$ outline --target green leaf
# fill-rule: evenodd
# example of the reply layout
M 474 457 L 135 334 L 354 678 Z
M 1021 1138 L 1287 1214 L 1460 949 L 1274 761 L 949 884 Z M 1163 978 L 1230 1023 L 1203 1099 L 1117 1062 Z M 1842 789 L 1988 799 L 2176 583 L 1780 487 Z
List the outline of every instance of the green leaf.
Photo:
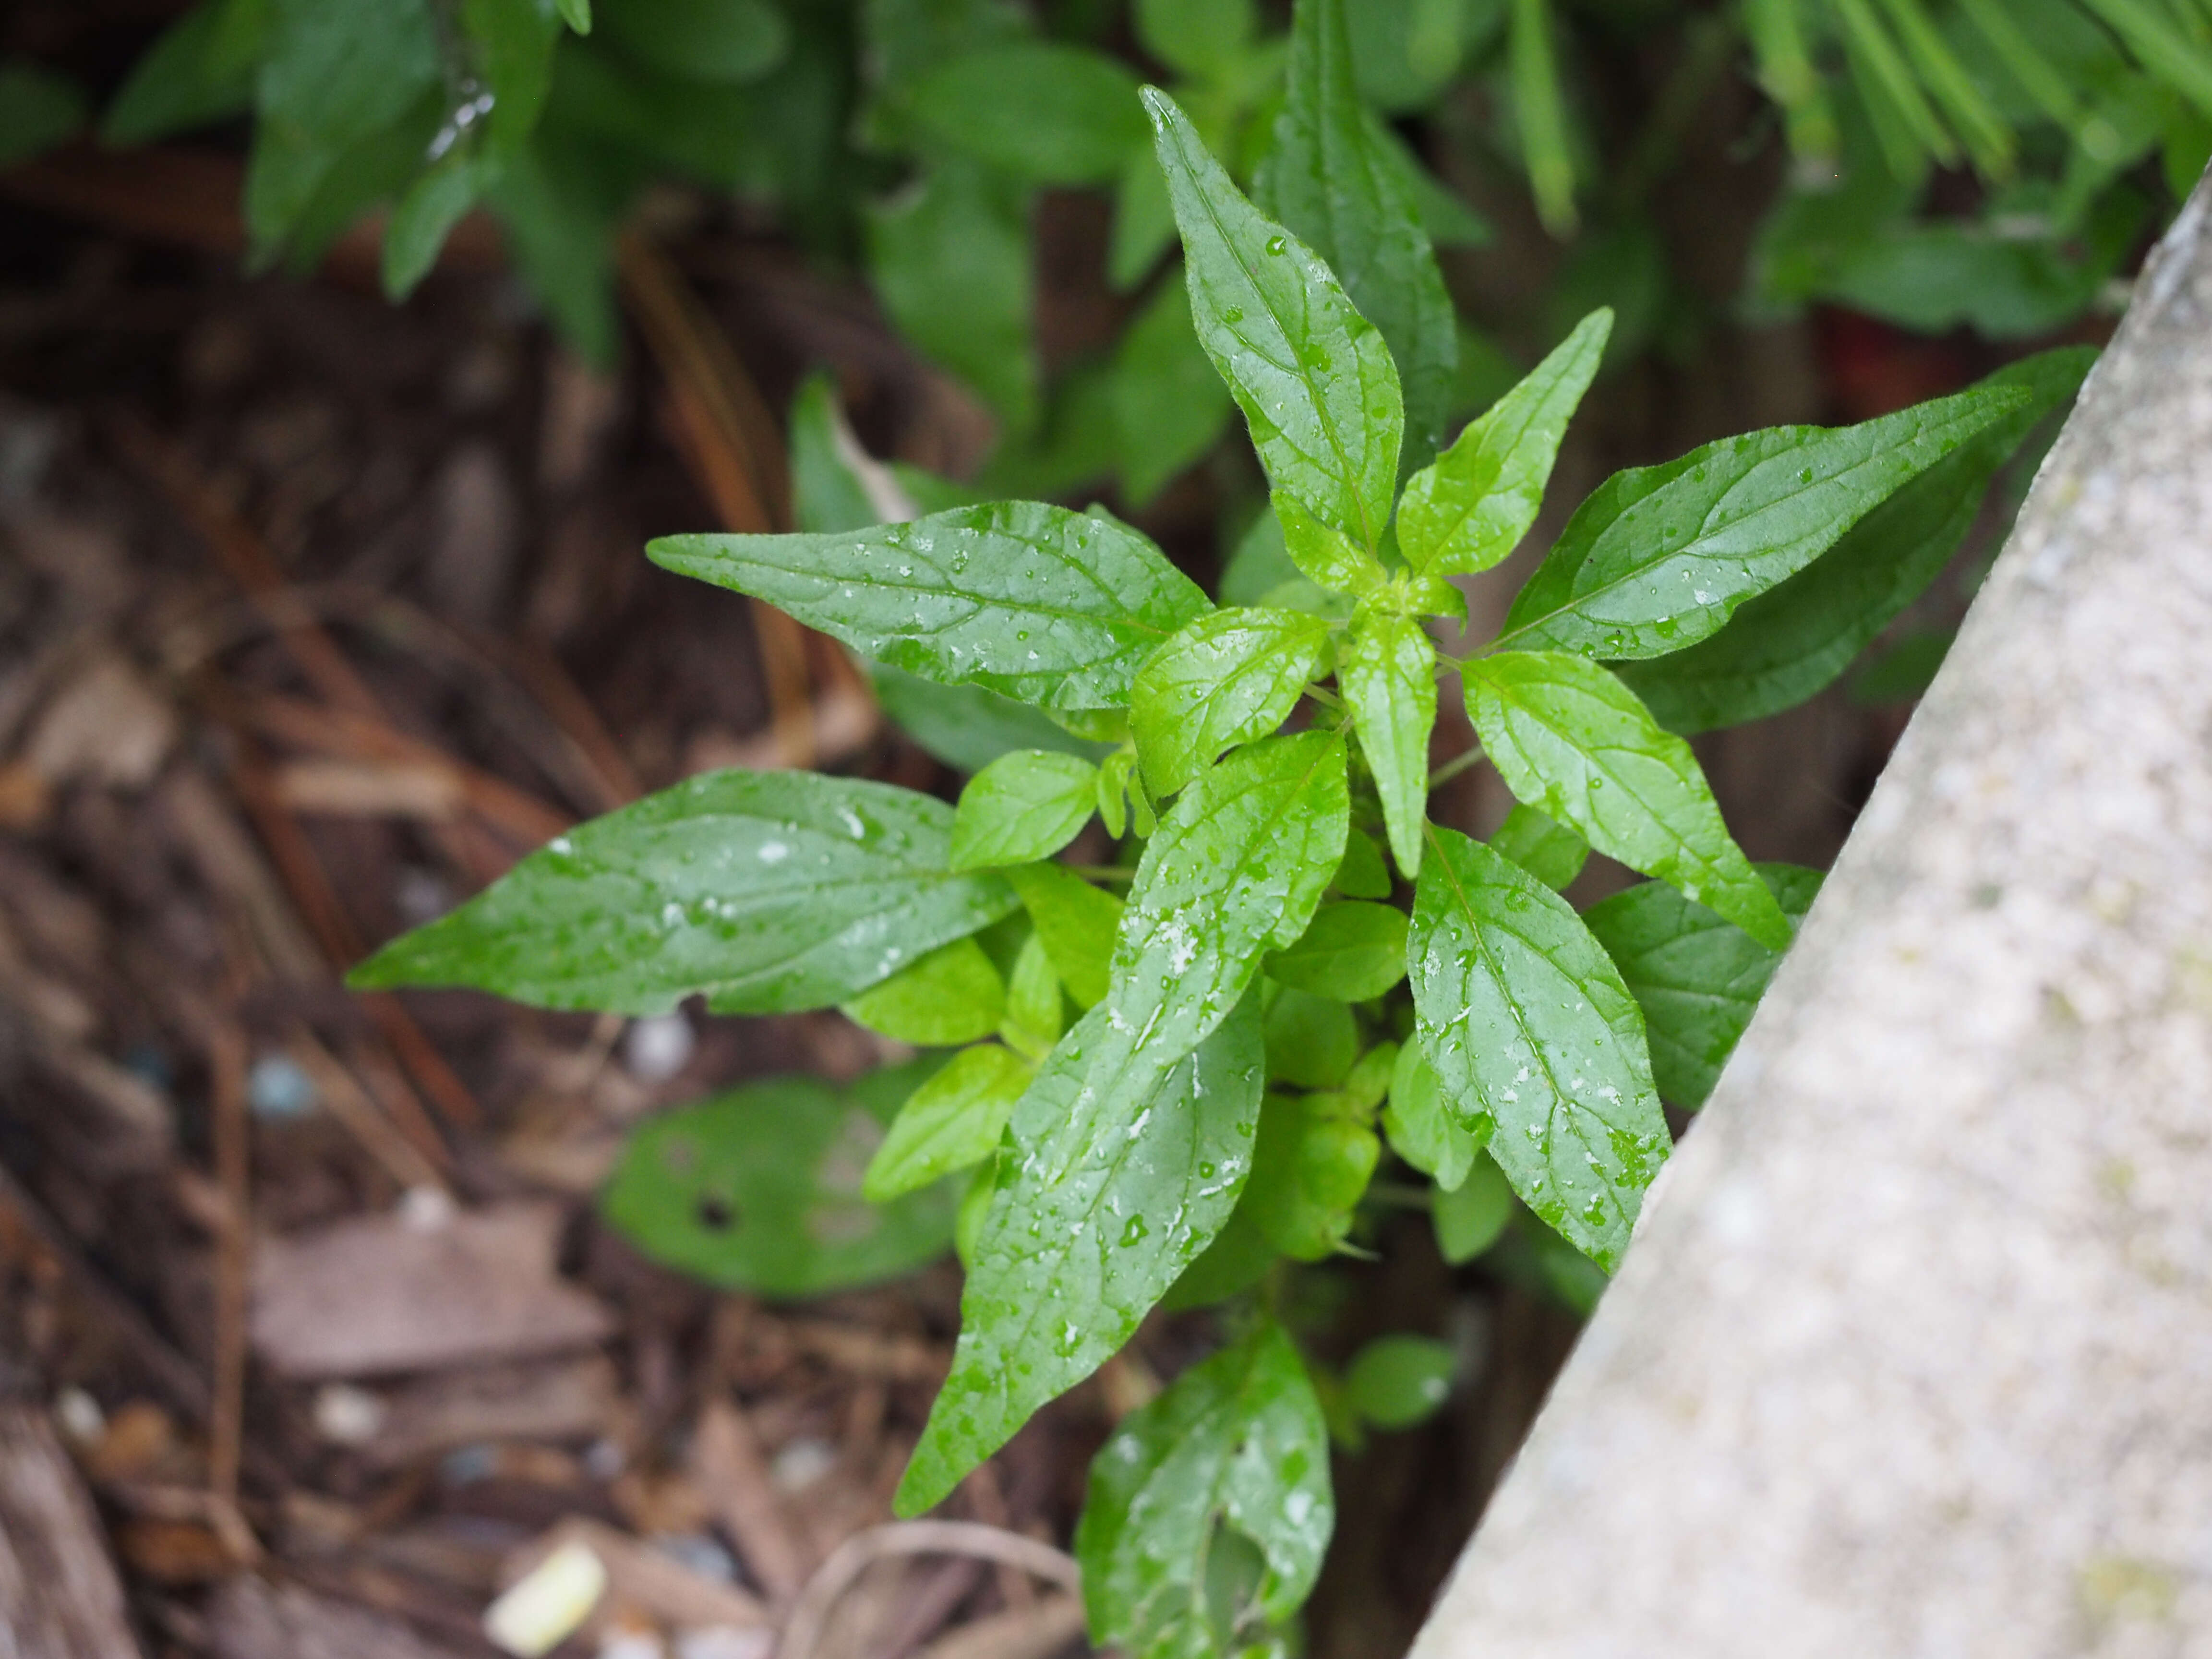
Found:
M 1419 620 L 1364 609 L 1355 619 L 1341 649 L 1338 669 L 1338 684 L 1354 717 L 1356 734 L 1376 787 L 1392 852 L 1401 873 L 1410 879 L 1418 875 L 1428 791 L 1430 740 L 1437 711 L 1436 657 L 1432 644 Z
M 1875 507 L 1809 568 L 1746 604 L 1719 633 L 1679 654 L 1624 667 L 1620 676 L 1666 728 L 1686 734 L 1756 719 L 1797 705 L 1834 682 L 1873 639 L 1932 584 L 1972 528 L 1990 480 L 2034 428 L 2071 398 L 2096 356 L 2093 348 L 2074 347 L 2047 352 L 2000 369 L 1983 386 L 2025 388 L 2030 398 Z
M 1302 579 L 1301 572 L 1289 555 L 1280 520 L 1272 510 L 1263 509 L 1255 515 L 1238 539 L 1222 573 L 1218 590 L 1224 605 L 1248 605 L 1260 604 L 1271 591 Z
M 1245 1627 L 1252 1613 L 1276 1624 L 1290 1619 L 1313 1589 L 1334 1522 L 1328 1435 L 1320 1402 L 1295 1349 L 1278 1325 L 1262 1321 L 1233 1345 L 1183 1374 L 1159 1399 L 1126 1419 L 1094 1459 L 1075 1542 L 1092 1639 L 1137 1659 L 1191 1659 L 1214 1653 L 1267 1650 L 1244 1646 L 1259 1633 Z M 1257 1551 L 1265 1565 L 1250 1607 L 1222 1605 L 1213 1591 L 1218 1555 L 1238 1537 Z
M 909 87 L 908 106 L 915 123 L 928 139 L 1037 185 L 1072 186 L 1109 182 L 1120 173 L 1131 152 L 1140 152 L 1147 133 L 1135 76 L 1119 59 L 1058 41 L 1018 40 L 994 44 L 942 62 Z
M 883 712 L 927 753 L 958 770 L 975 773 L 1011 751 L 1042 749 L 1091 758 L 1104 753 L 1103 746 L 1071 735 L 1040 710 L 975 684 L 945 685 L 882 664 L 869 663 L 864 667 Z
M 792 29 L 782 13 L 764 0 L 631 0 L 606 6 L 599 18 L 600 39 L 644 66 L 672 76 L 727 85 L 758 81 L 786 59 L 791 48 Z
M 1406 975 L 1407 915 L 1390 905 L 1353 901 L 1322 904 L 1304 934 L 1290 947 L 1270 954 L 1265 960 L 1266 974 L 1284 985 L 1345 1002 L 1362 1001 L 1383 995 Z
M 1669 1149 L 1668 1128 L 1652 1085 L 1639 1011 L 1610 959 L 1565 902 L 1516 866 L 1465 836 L 1431 826 L 1431 854 L 1417 890 L 1409 952 L 1419 1040 L 1449 1103 L 1463 1123 L 1494 1125 L 1487 1147 L 1519 1194 L 1535 1213 L 1610 1272 L 1626 1249 L 1643 1196 Z
M 269 0 L 268 36 L 257 86 L 258 121 L 245 189 L 244 208 L 252 244 L 264 255 L 281 242 L 307 210 L 325 177 L 349 150 L 400 122 L 420 100 L 438 87 L 441 71 L 436 33 L 428 0 L 386 0 L 375 5 L 329 5 L 325 0 Z
M 1303 935 L 1342 855 L 1350 811 L 1344 744 L 1334 733 L 1312 732 L 1269 738 L 1236 751 L 1185 789 L 1159 825 L 1139 863 L 1116 940 L 1108 1004 L 1117 1025 L 1171 1060 L 1188 1050 L 1238 1004 L 1267 949 L 1287 947 Z
M 1431 1417 L 1449 1398 L 1455 1364 L 1455 1352 L 1449 1344 L 1412 1334 L 1393 1334 L 1366 1343 L 1354 1357 L 1346 1376 L 1346 1389 L 1354 1408 L 1364 1421 L 1381 1429 L 1394 1430 L 1413 1427 Z
M 592 147 L 577 143 L 555 143 L 543 122 L 531 145 L 512 160 L 486 191 L 487 203 L 498 217 L 509 255 L 568 344 L 596 368 L 611 371 L 618 354 L 621 331 L 613 299 L 612 253 L 615 228 L 626 203 L 627 184 L 612 189 Z
M 975 1042 L 996 1031 L 1005 1014 L 1006 987 L 997 968 L 974 938 L 963 938 L 928 951 L 891 976 L 841 1005 L 841 1012 L 855 1023 L 893 1040 L 922 1047 L 949 1046 Z
M 1560 240 L 1571 237 L 1577 226 L 1574 147 L 1570 138 L 1568 111 L 1556 61 L 1550 0 L 1511 0 L 1510 54 L 1513 110 L 1538 213 L 1547 230 Z
M 1337 891 L 1348 898 L 1389 899 L 1394 892 L 1394 883 L 1380 849 L 1370 835 L 1356 829 L 1348 834 L 1345 854 L 1332 884 Z
M 866 1168 L 861 1192 L 871 1203 L 883 1204 L 930 1186 L 951 1173 L 977 1164 L 994 1154 L 1015 1105 L 1032 1078 L 1033 1067 L 996 1042 L 965 1048 L 909 1094 Z
M 1225 750 L 1274 732 L 1288 716 L 1318 671 L 1329 630 L 1322 620 L 1292 611 L 1249 608 L 1215 611 L 1185 625 L 1144 665 L 1130 696 L 1130 717 L 1147 784 L 1157 797 L 1178 791 Z
M 118 148 L 149 143 L 185 131 L 234 117 L 250 108 L 269 11 L 264 0 L 208 0 L 179 17 L 138 58 L 100 118 L 100 138 L 104 144 Z
M 82 88 L 68 76 L 20 58 L 0 63 L 0 167 L 11 167 L 67 142 L 86 125 L 90 105 Z
M 1033 929 L 1023 944 L 1008 978 L 1006 1019 L 1000 1035 L 1009 1046 L 1029 1059 L 1040 1061 L 1058 1041 L 1063 1029 L 1062 987 L 1042 936 Z
M 1255 447 L 1277 490 L 1296 498 L 1315 515 L 1372 548 L 1388 523 L 1404 417 L 1396 369 L 1382 336 L 1354 307 L 1320 258 L 1250 205 L 1205 148 L 1186 117 L 1165 94 L 1150 88 L 1144 94 L 1183 241 L 1193 313 L 1200 338 L 1245 414 Z
M 1583 920 L 1614 962 L 1644 1013 L 1655 1080 L 1662 1096 L 1687 1111 L 1701 1108 L 1749 1021 L 1784 954 L 1753 940 L 1709 910 L 1662 885 L 1646 883 L 1613 896 L 1585 911 Z M 1758 871 L 1794 927 L 1802 921 L 1820 885 L 1820 872 L 1796 866 L 1765 864 Z
M 943 156 L 914 185 L 868 211 L 870 271 L 877 295 L 907 340 L 979 392 L 1013 434 L 1027 433 L 1039 419 L 1039 376 L 1032 328 L 1035 294 L 1027 187 L 965 157 Z
M 1599 368 L 1614 319 L 1610 309 L 1600 309 L 1586 318 L 1545 360 L 1478 419 L 1469 423 L 1444 453 L 1409 479 L 1397 510 L 1396 530 L 1401 550 L 1415 572 L 1429 575 L 1480 573 L 1504 561 L 1534 526 L 1565 428 Z
M 553 0 L 558 14 L 569 28 L 579 35 L 589 35 L 592 30 L 591 0 Z
M 1356 1206 L 1366 1189 L 1379 1157 L 1380 1142 L 1369 1121 L 1336 1092 L 1299 1094 L 1272 1092 L 1265 1098 L 1243 1210 L 1277 1250 L 1296 1261 L 1318 1261 L 1334 1253 L 1350 1233 Z
M 1375 555 L 1335 528 L 1310 514 L 1296 498 L 1279 489 L 1273 498 L 1273 512 L 1279 524 L 1285 555 L 1298 571 L 1321 587 L 1334 592 L 1356 595 L 1372 592 L 1382 585 L 1388 574 Z
M 1432 104 L 1460 66 L 1466 52 L 1494 30 L 1503 19 L 1503 0 L 1358 0 L 1346 9 L 1360 90 L 1365 99 L 1392 115 L 1409 113 Z
M 1269 1080 L 1309 1089 L 1330 1090 L 1346 1083 L 1359 1055 L 1359 1024 L 1347 1005 L 1338 999 L 1285 987 L 1275 993 L 1267 1006 L 1265 1026 Z
M 1857 705 L 1872 706 L 1915 700 L 1927 693 L 1956 638 L 1957 629 L 1947 628 L 1909 632 L 1872 657 L 1853 678 L 1848 690 L 1850 700 Z
M 1174 1313 L 1224 1303 L 1258 1285 L 1279 1256 L 1273 1245 L 1253 1223 L 1241 1204 L 1214 1238 L 1163 1296 L 1159 1306 L 1163 1312 Z
M 1682 649 L 1719 630 L 1739 605 L 1808 566 L 1876 505 L 1971 438 L 2028 401 L 2025 392 L 2004 388 L 1968 391 L 1847 428 L 1777 428 L 1712 443 L 1663 465 L 1616 473 L 1582 503 L 1540 569 L 1516 599 L 1498 642 L 1519 648 L 1558 648 L 1610 659 L 1650 658 Z
M 1345 0 L 1304 0 L 1294 8 L 1285 100 L 1257 190 L 1271 212 L 1332 268 L 1352 305 L 1381 331 L 1397 368 L 1403 390 L 1407 446 L 1401 465 L 1425 463 L 1441 444 L 1457 348 L 1453 307 L 1415 202 L 1403 161 L 1392 149 L 1355 85 Z
M 1260 19 L 1255 0 L 1135 0 L 1133 18 L 1139 40 L 1150 55 L 1184 75 L 1219 77 L 1241 59 L 1258 33 Z
M 1056 975 L 1079 1007 L 1087 1009 L 1104 1000 L 1109 984 L 1109 964 L 1124 910 L 1123 902 L 1063 867 L 1048 863 L 1009 869 L 1005 875 L 1021 897 Z
M 1011 1130 L 1014 1148 L 976 1244 L 963 1297 L 962 1329 L 954 1362 L 896 1497 L 897 1513 L 910 1516 L 934 1504 L 1047 1401 L 1087 1376 L 1124 1344 L 1148 1310 L 1228 1219 L 1249 1170 L 1261 1089 L 1261 1052 L 1255 1011 L 1222 1019 L 1207 1040 L 1169 1065 L 1113 1026 L 1110 1005 L 1085 1015 L 1060 1042 L 1014 1110 Z
M 1078 756 L 1030 749 L 1000 757 L 971 779 L 962 792 L 951 833 L 950 868 L 963 870 L 1028 863 L 1048 858 L 1073 840 L 1088 821 L 1096 805 L 1098 769 Z
M 935 1063 L 923 1061 L 872 1075 L 843 1093 L 813 1079 L 791 1077 L 746 1086 L 647 1120 L 633 1130 L 600 1203 L 606 1220 L 648 1258 L 713 1285 L 795 1299 L 902 1275 L 941 1255 L 951 1242 L 955 1194 L 942 1188 L 912 1194 L 886 1206 L 870 1205 L 861 1194 L 863 1175 L 894 1110 Z
M 1581 835 L 1527 805 L 1516 803 L 1487 842 L 1492 850 L 1514 861 L 1554 890 L 1563 890 L 1581 873 L 1590 848 Z
M 1771 947 L 1787 945 L 1788 923 L 1732 838 L 1688 744 L 1661 729 L 1631 691 L 1609 672 L 1581 657 L 1554 652 L 1512 652 L 1476 659 L 1463 670 L 1468 711 L 1487 754 L 1514 796 L 1578 831 L 1596 850 L 1682 890 Z
M 528 139 L 542 112 L 550 86 L 552 51 L 560 32 L 558 19 L 541 0 L 462 0 L 459 14 L 463 28 L 476 47 L 482 75 L 493 100 L 487 120 L 489 152 L 501 159 L 515 155 Z
M 386 297 L 395 301 L 404 299 L 432 269 L 448 234 L 477 201 L 479 172 L 473 154 L 458 146 L 443 159 L 422 173 L 402 195 L 386 226 L 381 251 L 381 279 Z
M 461 984 L 538 1006 L 638 1014 L 665 1013 L 687 996 L 702 993 L 717 1012 L 792 1012 L 833 1006 L 878 982 L 924 952 L 978 931 L 1014 908 L 1015 893 L 999 875 L 945 872 L 952 809 L 933 799 L 887 785 L 806 773 L 725 771 L 703 775 L 581 826 L 528 857 L 481 895 L 447 915 L 390 944 L 349 975 L 356 988 Z
M 1167 279 L 1125 332 L 1115 354 L 1111 397 L 1119 462 L 1129 506 L 1142 506 L 1215 446 L 1231 414 L 1232 401 L 1199 343 L 1191 319 L 1187 288 L 1181 283 Z M 1143 165 L 1156 177 L 1148 156 Z
M 1475 1259 L 1495 1244 L 1510 1219 L 1513 1207 L 1512 1190 L 1504 1173 L 1494 1160 L 1484 1156 L 1473 1160 L 1463 1181 L 1452 1189 L 1439 1189 L 1435 1197 L 1432 1220 L 1440 1255 L 1449 1265 L 1456 1267 Z
M 693 535 L 663 538 L 648 544 L 647 555 L 664 568 L 763 599 L 870 657 L 946 684 L 974 684 L 1045 708 L 1083 710 L 1121 706 L 1143 661 L 1180 627 L 1210 609 L 1201 592 L 1142 536 L 1115 521 L 1034 502 L 999 502 L 838 535 Z
M 1479 1120 L 1474 1129 L 1462 1126 L 1443 1097 L 1440 1083 L 1417 1037 L 1410 1037 L 1398 1050 L 1381 1122 L 1394 1151 L 1412 1167 L 1431 1176 L 1440 1192 L 1449 1193 L 1464 1183 L 1492 1130 L 1488 1120 Z

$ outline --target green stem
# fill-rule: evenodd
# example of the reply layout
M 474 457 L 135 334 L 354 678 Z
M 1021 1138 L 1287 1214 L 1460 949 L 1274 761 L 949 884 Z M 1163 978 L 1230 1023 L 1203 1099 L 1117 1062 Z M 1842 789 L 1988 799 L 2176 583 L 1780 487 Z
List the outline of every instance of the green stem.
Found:
M 1483 751 L 1479 744 L 1431 771 L 1427 785 L 1431 790 L 1469 769 L 1483 758 Z
M 1118 866 L 1069 864 L 1060 866 L 1073 872 L 1089 878 L 1109 881 L 1132 881 L 1137 872 L 1134 869 Z

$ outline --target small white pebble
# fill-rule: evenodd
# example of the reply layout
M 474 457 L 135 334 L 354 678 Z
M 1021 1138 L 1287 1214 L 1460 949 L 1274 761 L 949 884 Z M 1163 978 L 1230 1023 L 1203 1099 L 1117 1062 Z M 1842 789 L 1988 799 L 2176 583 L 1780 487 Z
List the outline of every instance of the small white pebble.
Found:
M 287 1055 L 280 1054 L 260 1056 L 252 1066 L 247 1080 L 248 1105 L 255 1115 L 270 1120 L 302 1116 L 314 1109 L 319 1098 L 316 1085 L 298 1064 Z
M 483 1631 L 491 1643 L 520 1659 L 538 1659 L 573 1635 L 583 1624 L 606 1590 L 609 1575 L 600 1558 L 584 1541 L 573 1540 L 558 1547 L 489 1606 L 483 1618 Z
M 419 1233 L 431 1233 L 443 1231 L 452 1224 L 459 1212 L 452 1194 L 439 1187 L 422 1185 L 407 1188 L 401 1195 L 395 1212 L 400 1222 L 408 1231 Z
M 72 1386 L 61 1390 L 54 1402 L 54 1414 L 64 1436 L 81 1446 L 89 1446 L 98 1442 L 106 1431 L 106 1421 L 103 1409 L 94 1397 L 82 1388 Z
M 838 1456 L 833 1445 L 819 1438 L 802 1437 L 794 1439 L 777 1452 L 771 1463 L 771 1475 L 774 1485 L 783 1492 L 795 1493 L 814 1485 L 831 1471 Z
M 628 1464 L 627 1454 L 619 1443 L 611 1438 L 603 1437 L 591 1443 L 583 1455 L 584 1468 L 592 1478 L 601 1482 L 611 1482 L 623 1474 Z
M 703 1533 L 661 1534 L 652 1540 L 653 1548 L 678 1562 L 694 1574 L 723 1583 L 735 1583 L 738 1572 L 734 1557 L 720 1543 Z
M 675 1646 L 676 1659 L 766 1659 L 775 1643 L 770 1631 L 762 1627 L 742 1628 L 727 1626 L 714 1626 L 686 1631 L 678 1636 Z
M 357 1446 L 373 1439 L 386 1420 L 387 1407 L 379 1395 L 352 1384 L 333 1383 L 319 1389 L 313 1402 L 313 1415 L 317 1433 L 325 1440 L 339 1445 Z
M 696 1048 L 696 1037 L 690 1023 L 681 1012 L 639 1018 L 633 1021 L 625 1035 L 623 1046 L 623 1064 L 631 1075 L 643 1083 L 659 1083 L 678 1074 L 689 1062 Z
M 666 1659 L 666 1649 L 658 1636 L 649 1632 L 630 1630 L 612 1632 L 600 1644 L 596 1659 Z

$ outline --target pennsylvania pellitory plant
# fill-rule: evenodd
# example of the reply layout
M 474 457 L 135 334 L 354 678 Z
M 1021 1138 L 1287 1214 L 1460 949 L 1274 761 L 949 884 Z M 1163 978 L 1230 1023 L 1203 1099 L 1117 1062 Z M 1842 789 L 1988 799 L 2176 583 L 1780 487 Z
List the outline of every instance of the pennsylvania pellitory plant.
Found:
M 1497 1237 L 1512 1194 L 1602 1269 L 1615 1266 L 1670 1139 L 1660 1099 L 1699 1104 L 1814 892 L 1813 872 L 1747 861 L 1680 733 L 1788 708 L 1828 684 L 1960 546 L 1994 470 L 2080 380 L 2085 353 L 2032 358 L 1962 393 L 1851 428 L 1762 430 L 1609 479 L 1577 510 L 1489 642 L 1461 659 L 1440 654 L 1427 629 L 1531 529 L 1565 426 L 1597 370 L 1611 318 L 1598 312 L 1448 447 L 1407 422 L 1437 418 L 1431 363 L 1452 315 L 1399 173 L 1351 88 L 1335 8 L 1300 8 L 1264 214 L 1238 191 L 1164 94 L 1146 94 L 1183 247 L 1196 332 L 1248 420 L 1290 566 L 1262 604 L 1218 609 L 1140 533 L 1101 510 L 996 501 L 879 525 L 854 475 L 805 476 L 831 446 L 798 443 L 810 533 L 674 536 L 649 549 L 663 567 L 767 600 L 881 665 L 1048 714 L 1066 741 L 1004 755 L 972 778 L 957 806 L 879 782 L 738 770 L 699 777 L 562 836 L 473 902 L 379 953 L 355 983 L 473 985 L 550 1007 L 656 1014 L 697 994 L 715 1012 L 765 1013 L 835 1006 L 896 1038 L 958 1053 L 871 1081 L 849 1101 L 815 1085 L 769 1085 L 648 1125 L 608 1194 L 609 1214 L 650 1251 L 717 1279 L 791 1293 L 910 1267 L 958 1235 L 968 1271 L 957 1354 L 897 1496 L 905 1514 L 931 1507 L 1040 1407 L 1112 1357 L 1157 1304 L 1234 1304 L 1236 1339 L 1124 1422 L 1097 1459 L 1079 1539 L 1094 1638 L 1136 1656 L 1212 1654 L 1273 1642 L 1312 1584 L 1333 1525 L 1328 1425 L 1408 1421 L 1444 1386 L 1433 1352 L 1386 1338 L 1337 1380 L 1307 1362 L 1275 1314 L 1273 1263 L 1323 1259 L 1351 1238 L 1383 1146 L 1433 1180 L 1439 1241 L 1459 1261 Z M 1483 753 L 1522 805 L 1487 844 L 1428 818 L 1431 736 L 1441 675 L 1457 676 Z M 1559 895 L 1592 848 L 1654 878 L 1578 915 Z M 1142 856 L 1103 870 L 1055 861 L 1096 812 Z

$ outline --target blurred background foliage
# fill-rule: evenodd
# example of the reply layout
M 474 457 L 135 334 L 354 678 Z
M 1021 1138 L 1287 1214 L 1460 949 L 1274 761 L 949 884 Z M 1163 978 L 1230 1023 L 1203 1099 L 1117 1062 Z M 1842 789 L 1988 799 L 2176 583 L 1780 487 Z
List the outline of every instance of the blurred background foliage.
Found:
M 100 145 L 128 148 L 227 124 L 251 136 L 241 206 L 252 264 L 307 269 L 364 216 L 381 216 L 382 282 L 400 300 L 429 271 L 453 228 L 479 206 L 496 220 L 528 292 L 579 353 L 604 363 L 618 349 L 616 273 L 620 228 L 672 182 L 715 193 L 828 264 L 860 271 L 899 331 L 988 408 L 994 434 L 979 489 L 1047 495 L 1109 489 L 1132 511 L 1218 447 L 1231 408 L 1194 338 L 1174 260 L 1172 226 L 1135 94 L 1148 79 L 1170 87 L 1208 140 L 1266 198 L 1288 9 L 1239 0 L 203 0 L 170 24 L 103 95 L 29 60 L 0 65 L 0 161 L 18 161 L 90 131 Z M 1996 342 L 2052 334 L 2117 301 L 2123 272 L 2212 154 L 2212 0 L 1362 0 L 1349 8 L 1359 83 L 1458 293 L 1462 348 L 1444 395 L 1455 417 L 1475 410 L 1573 317 L 1603 301 L 1620 312 L 1613 365 L 1652 352 L 1688 365 L 1717 319 L 1755 322 L 1829 301 L 1913 331 L 1970 330 Z M 1037 331 L 1040 196 L 1076 193 L 1111 204 L 1102 258 L 1110 304 L 1048 363 Z M 1654 203 L 1688 172 L 1690 189 L 1754 195 L 1755 228 L 1730 294 L 1686 269 L 1698 256 L 1657 228 Z M 1503 236 L 1540 241 L 1540 304 L 1489 304 L 1466 256 Z M 1716 139 L 1725 178 L 1695 173 Z

